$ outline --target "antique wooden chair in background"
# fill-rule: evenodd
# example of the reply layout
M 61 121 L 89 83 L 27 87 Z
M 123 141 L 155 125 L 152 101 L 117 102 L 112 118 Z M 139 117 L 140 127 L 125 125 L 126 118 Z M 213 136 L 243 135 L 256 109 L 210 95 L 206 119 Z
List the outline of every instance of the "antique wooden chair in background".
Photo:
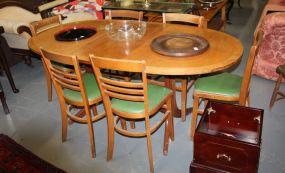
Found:
M 193 98 L 194 96 L 193 107 L 192 117 L 190 133 L 191 140 L 194 136 L 196 126 L 198 113 L 201 114 L 204 112 L 199 110 L 199 103 L 200 99 L 204 100 L 206 105 L 208 100 L 213 100 L 233 102 L 238 102 L 238 104 L 243 106 L 245 105 L 249 105 L 249 88 L 252 70 L 255 57 L 256 51 L 258 45 L 256 45 L 251 47 L 245 71 L 244 76 L 240 76 L 235 74 L 225 72 L 221 73 L 198 78 L 195 83 L 194 87 Z
M 143 18 L 143 12 L 141 11 L 124 10 L 123 10 L 106 10 L 106 13 L 105 13 L 108 17 L 110 19 L 133 19 L 142 20 Z
M 172 22 L 176 22 L 188 24 L 192 24 L 197 26 L 206 28 L 207 26 L 207 22 L 205 21 L 203 16 L 199 16 L 190 14 L 172 13 L 163 13 L 162 15 L 163 19 L 163 23 Z M 187 93 L 190 88 L 191 88 L 195 81 L 196 76 L 193 76 L 191 82 L 188 82 L 188 77 L 179 76 L 177 79 L 181 79 L 181 84 L 180 86 L 176 86 L 176 90 L 182 91 L 181 92 L 181 117 L 182 121 L 185 121 L 186 120 L 187 106 Z
M 279 65 L 276 70 L 276 73 L 280 75 L 279 76 L 276 82 L 275 87 L 273 91 L 273 92 L 270 103 L 269 107 L 271 110 L 273 106 L 275 102 L 276 101 L 282 99 L 284 99 L 285 97 L 285 92 L 282 92 L 280 89 L 280 88 L 282 81 L 285 77 L 285 64 L 281 65 Z M 280 97 L 277 98 L 278 94 Z
M 43 20 L 33 22 L 30 24 L 30 28 L 32 35 L 33 36 L 34 36 L 41 32 L 53 27 L 57 26 L 61 24 L 61 17 L 58 15 L 51 17 L 43 19 Z M 43 60 L 42 59 L 45 75 L 47 83 L 48 99 L 48 101 L 52 101 L 52 82 L 50 76 Z
M 96 108 L 97 104 L 101 102 L 102 98 L 100 92 L 97 82 L 93 73 L 86 73 L 88 72 L 82 74 L 77 57 L 73 56 L 72 57 L 56 54 L 45 50 L 41 50 L 42 57 L 44 61 L 45 65 L 48 70 L 56 90 L 61 110 L 62 122 L 62 141 L 66 141 L 67 135 L 68 118 L 75 122 L 82 123 L 87 123 L 88 127 L 89 136 L 91 145 L 91 154 L 92 158 L 95 157 L 96 152 L 95 147 L 95 141 L 93 127 L 93 123 L 101 119 L 105 116 L 105 112 L 98 114 Z M 85 116 L 79 116 L 71 114 L 67 109 L 67 105 L 72 105 L 82 109 L 81 114 L 85 114 Z M 65 65 L 68 65 L 73 68 L 74 72 L 72 73 L 66 71 L 53 65 L 52 62 L 54 62 Z M 90 111 L 92 108 L 93 116 Z
M 107 160 L 111 160 L 113 156 L 114 138 L 114 130 L 125 136 L 132 137 L 147 137 L 147 142 L 148 154 L 150 169 L 150 173 L 154 172 L 151 134 L 155 132 L 164 122 L 165 124 L 164 147 L 164 155 L 166 155 L 168 151 L 168 146 L 169 138 L 174 139 L 173 120 L 171 106 L 171 100 L 173 92 L 168 88 L 151 84 L 147 84 L 147 76 L 145 68 L 145 62 L 143 61 L 121 60 L 108 58 L 98 57 L 90 55 L 93 69 L 95 73 L 101 92 L 107 117 L 108 127 L 108 147 Z M 107 69 L 120 71 L 124 71 L 132 73 L 140 73 L 142 77 L 142 80 L 136 81 L 127 81 L 104 77 L 101 72 L 102 69 Z M 128 130 L 118 124 L 119 119 L 123 119 L 126 121 L 144 121 L 145 125 L 145 131 L 132 130 Z M 151 127 L 150 121 L 162 108 L 166 109 L 163 115 L 159 115 L 160 119 Z M 116 63 L 116 66 L 112 65 Z

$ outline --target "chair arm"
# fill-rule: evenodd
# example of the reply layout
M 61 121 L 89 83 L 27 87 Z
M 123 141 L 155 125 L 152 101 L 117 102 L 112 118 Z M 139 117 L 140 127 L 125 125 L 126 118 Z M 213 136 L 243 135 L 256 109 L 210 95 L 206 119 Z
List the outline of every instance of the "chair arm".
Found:
M 0 26 L 2 26 L 4 30 L 4 32 L 14 34 L 18 34 L 24 36 L 26 38 L 30 38 L 31 36 L 31 32 L 29 28 L 29 25 L 25 23 L 17 21 L 0 20 Z

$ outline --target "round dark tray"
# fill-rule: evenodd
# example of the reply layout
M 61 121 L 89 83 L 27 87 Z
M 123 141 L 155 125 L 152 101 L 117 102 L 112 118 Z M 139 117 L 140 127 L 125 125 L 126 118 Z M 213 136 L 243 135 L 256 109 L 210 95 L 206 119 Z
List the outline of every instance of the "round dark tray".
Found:
M 55 39 L 59 41 L 76 41 L 88 38 L 95 34 L 96 34 L 96 29 L 92 27 L 86 26 L 73 26 L 75 27 L 67 28 L 66 28 L 58 32 L 54 35 Z
M 182 33 L 175 33 L 171 34 L 168 34 L 160 36 L 156 38 L 152 41 L 151 46 L 152 50 L 160 54 L 165 55 L 178 57 L 185 56 L 191 56 L 200 54 L 204 52 L 208 49 L 209 45 L 208 41 L 202 37 L 190 34 Z

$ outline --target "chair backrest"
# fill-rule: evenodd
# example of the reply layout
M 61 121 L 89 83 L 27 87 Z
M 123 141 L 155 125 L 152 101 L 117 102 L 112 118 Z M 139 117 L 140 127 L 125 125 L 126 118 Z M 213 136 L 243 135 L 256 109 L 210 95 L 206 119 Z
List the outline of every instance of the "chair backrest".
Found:
M 81 95 L 83 102 L 82 104 L 80 103 L 81 106 L 85 106 L 89 105 L 88 102 L 85 86 L 83 81 L 81 72 L 79 62 L 76 56 L 66 56 L 47 51 L 48 50 L 41 49 L 41 51 L 42 57 L 51 77 L 58 95 L 58 97 L 60 101 L 62 103 L 61 101 L 66 101 L 65 96 L 64 98 L 63 90 L 66 89 L 77 91 L 81 93 Z M 63 68 L 57 68 L 57 65 L 54 64 L 57 63 L 61 65 L 67 65 L 69 69 L 73 69 L 72 73 L 70 70 L 66 70 Z M 77 105 L 79 104 L 78 102 Z
M 105 104 L 105 108 L 111 108 L 111 104 L 110 99 L 115 98 L 122 100 L 141 102 L 144 102 L 145 111 L 147 114 L 148 110 L 147 79 L 147 75 L 145 71 L 145 61 L 123 60 L 108 58 L 99 57 L 92 55 L 90 55 L 91 62 L 99 85 L 104 104 Z M 102 75 L 101 70 L 103 69 L 121 71 L 123 72 L 140 73 L 142 78 L 142 80 L 136 82 L 132 81 L 118 80 L 118 78 L 111 78 L 105 75 Z M 142 117 L 147 115 L 140 115 L 142 119 Z M 129 117 L 124 117 L 127 118 Z
M 197 25 L 198 27 L 202 27 L 207 28 L 207 24 L 203 16 L 199 16 L 190 14 L 174 13 L 163 13 L 162 15 L 163 19 L 163 23 L 170 22 L 181 22 L 193 24 Z
M 141 11 L 125 10 L 109 10 L 108 9 L 107 14 L 109 17 L 109 19 L 119 19 L 117 18 L 124 19 L 142 20 L 143 18 L 143 12 Z
M 254 62 L 256 55 L 257 47 L 258 45 L 259 44 L 251 46 L 251 47 L 249 55 L 246 66 L 242 82 L 240 92 L 239 101 L 239 105 L 245 106 L 246 105 L 246 101 L 248 97 L 249 93 L 249 87 L 251 79 L 252 71 Z
M 39 33 L 48 29 L 59 25 L 60 23 L 61 25 L 61 16 L 59 15 L 55 15 L 57 16 L 53 16 L 48 18 L 43 19 L 39 21 L 32 22 L 30 25 L 30 29 L 32 34 L 32 36 L 34 36 Z

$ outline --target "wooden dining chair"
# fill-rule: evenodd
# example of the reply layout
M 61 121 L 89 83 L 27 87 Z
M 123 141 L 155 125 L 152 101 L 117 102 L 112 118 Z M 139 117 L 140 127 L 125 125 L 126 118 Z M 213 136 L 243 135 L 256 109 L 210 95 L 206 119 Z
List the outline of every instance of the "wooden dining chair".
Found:
M 82 73 L 80 69 L 79 62 L 76 56 L 66 56 L 58 54 L 41 49 L 41 54 L 47 69 L 48 70 L 56 90 L 61 110 L 62 126 L 62 142 L 66 141 L 68 124 L 68 119 L 71 119 L 73 122 L 84 123 L 88 125 L 88 130 L 91 146 L 91 158 L 95 157 L 96 152 L 95 147 L 95 141 L 93 127 L 93 123 L 101 119 L 105 116 L 105 112 L 98 114 L 96 107 L 102 100 L 99 88 L 97 82 L 93 73 Z M 66 65 L 70 66 L 74 71 L 71 73 L 66 71 L 61 68 L 54 66 L 52 62 L 55 62 L 59 64 Z M 86 116 L 78 116 L 78 114 L 72 114 L 68 109 L 68 105 L 72 105 L 76 107 L 80 110 L 79 114 Z M 93 113 L 91 115 L 91 108 Z
M 207 23 L 204 18 L 203 16 L 199 16 L 190 14 L 174 13 L 163 13 L 162 15 L 163 19 L 163 23 L 172 22 L 180 22 L 188 24 L 193 24 L 197 26 L 202 28 L 202 27 L 206 28 L 207 27 Z M 181 120 L 184 121 L 186 120 L 187 106 L 187 93 L 188 91 L 193 85 L 197 76 L 192 76 L 192 80 L 190 81 L 188 81 L 188 77 L 186 76 L 180 76 L 176 78 L 181 80 L 181 84 L 180 86 L 176 86 L 176 90 L 181 91 Z
M 162 13 L 163 23 L 172 22 L 183 22 L 189 24 L 193 24 L 199 27 L 202 27 L 207 28 L 207 23 L 204 18 L 204 16 L 200 16 L 191 14 L 175 13 Z
M 281 84 L 283 79 L 285 79 L 285 64 L 281 65 L 279 65 L 276 69 L 276 73 L 279 75 L 275 85 L 275 87 L 273 91 L 272 96 L 271 98 L 269 107 L 270 109 L 271 110 L 274 105 L 274 104 L 277 100 L 284 99 L 285 99 L 285 92 L 282 92 L 280 89 Z
M 39 33 L 44 31 L 48 29 L 59 25 L 60 23 L 61 25 L 61 18 L 58 14 L 57 16 L 55 16 L 43 19 L 43 20 L 32 22 L 30 25 L 30 29 L 33 37 Z M 51 100 L 52 102 L 52 84 L 50 76 L 46 67 L 45 66 L 44 62 L 42 60 L 44 69 L 47 84 L 48 98 L 49 103 Z
M 224 72 L 217 74 L 201 77 L 197 79 L 194 86 L 193 97 L 194 98 L 193 105 L 192 119 L 190 129 L 190 138 L 193 139 L 197 122 L 197 118 L 198 114 L 203 114 L 203 110 L 199 110 L 199 106 L 200 100 L 204 100 L 206 106 L 208 100 L 212 100 L 232 102 L 238 102 L 239 105 L 244 106 L 246 105 L 249 106 L 249 88 L 252 70 L 256 52 L 257 44 L 251 47 L 245 71 L 243 77 L 235 74 Z
M 92 55 L 90 55 L 91 62 L 102 94 L 105 110 L 107 116 L 108 130 L 108 144 L 107 161 L 111 160 L 113 156 L 114 138 L 114 131 L 115 131 L 122 135 L 129 137 L 146 137 L 147 139 L 148 156 L 150 168 L 150 172 L 153 173 L 154 171 L 152 148 L 152 143 L 151 134 L 155 133 L 162 124 L 165 123 L 165 129 L 163 153 L 166 155 L 168 151 L 168 146 L 169 138 L 174 141 L 173 116 L 172 118 L 171 100 L 173 92 L 168 88 L 147 83 L 147 77 L 145 63 L 144 61 L 124 60 L 99 57 Z M 106 69 L 130 72 L 135 73 L 140 73 L 142 77 L 142 80 L 136 81 L 124 81 L 106 77 L 101 73 L 102 69 Z M 142 121 L 145 125 L 145 130 L 137 129 L 128 130 L 124 128 L 117 122 L 122 119 L 125 121 Z M 162 115 L 156 116 L 159 111 L 164 110 Z M 157 120 L 155 124 L 149 122 L 154 119 Z
M 121 19 L 142 20 L 143 18 L 143 12 L 141 11 L 125 10 L 107 10 L 105 14 L 110 18 L 108 19 Z

